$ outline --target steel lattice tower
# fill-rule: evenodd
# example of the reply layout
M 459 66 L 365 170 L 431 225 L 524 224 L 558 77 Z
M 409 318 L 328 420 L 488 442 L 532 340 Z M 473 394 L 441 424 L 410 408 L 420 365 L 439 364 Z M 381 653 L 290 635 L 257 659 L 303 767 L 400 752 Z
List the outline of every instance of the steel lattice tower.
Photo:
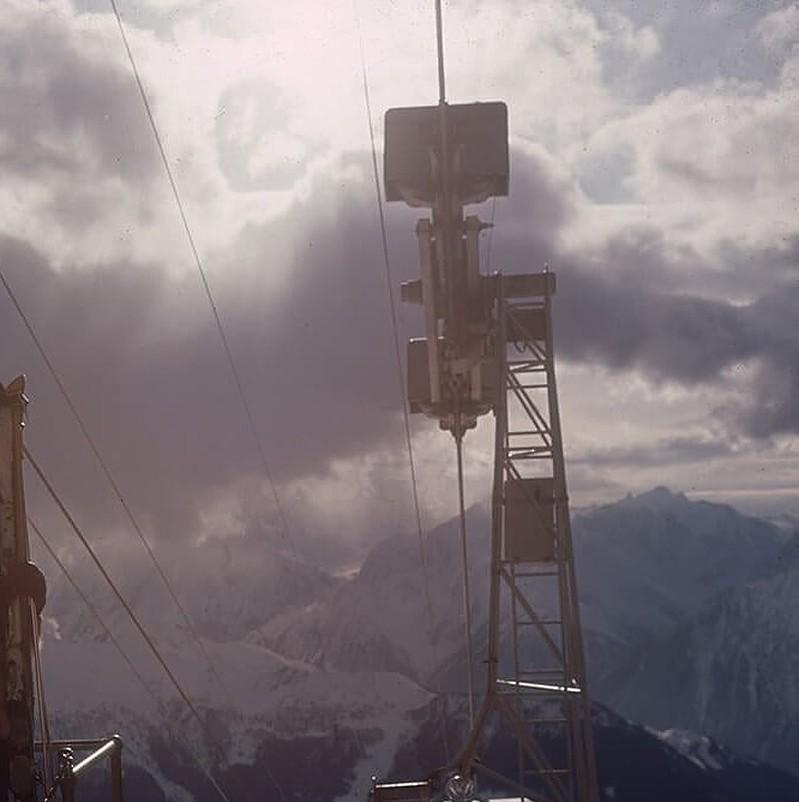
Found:
M 432 218 L 417 223 L 421 279 L 402 285 L 402 300 L 423 305 L 426 337 L 408 343 L 408 398 L 410 410 L 431 416 L 456 438 L 460 465 L 460 441 L 481 414 L 495 413 L 487 685 L 469 737 L 458 758 L 419 783 L 375 783 L 371 794 L 376 801 L 442 799 L 464 802 L 476 798 L 476 774 L 481 773 L 535 802 L 596 802 L 598 790 L 579 613 L 555 369 L 552 316 L 555 276 L 551 272 L 488 276 L 480 271 L 479 235 L 486 226 L 475 216 L 464 216 L 464 206 L 508 193 L 507 109 L 503 103 L 448 105 L 442 100 L 438 106 L 389 110 L 386 116 L 385 187 L 387 199 L 432 209 Z M 515 780 L 479 759 L 491 721 L 498 718 L 516 738 L 518 771 Z M 508 613 L 510 638 L 501 638 L 504 613 Z

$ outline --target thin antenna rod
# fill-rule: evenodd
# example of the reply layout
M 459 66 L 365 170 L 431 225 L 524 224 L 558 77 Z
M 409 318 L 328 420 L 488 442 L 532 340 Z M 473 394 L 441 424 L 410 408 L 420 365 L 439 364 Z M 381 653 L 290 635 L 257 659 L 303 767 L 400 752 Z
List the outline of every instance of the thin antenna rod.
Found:
M 446 102 L 446 91 L 445 82 L 444 59 L 443 29 L 442 14 L 442 4 L 441 0 L 436 0 L 435 5 L 438 67 L 439 97 L 439 104 L 444 105 Z
M 442 0 L 435 0 L 439 95 L 438 113 L 439 121 L 439 195 L 433 214 L 434 225 L 441 224 L 443 239 L 442 257 L 446 288 L 446 304 L 447 308 L 445 336 L 453 336 L 456 341 L 460 340 L 460 332 L 461 326 L 456 314 L 457 306 L 456 298 L 457 292 L 454 286 L 454 276 L 453 207 L 450 180 L 450 154 L 444 61 L 444 40 L 443 33 Z

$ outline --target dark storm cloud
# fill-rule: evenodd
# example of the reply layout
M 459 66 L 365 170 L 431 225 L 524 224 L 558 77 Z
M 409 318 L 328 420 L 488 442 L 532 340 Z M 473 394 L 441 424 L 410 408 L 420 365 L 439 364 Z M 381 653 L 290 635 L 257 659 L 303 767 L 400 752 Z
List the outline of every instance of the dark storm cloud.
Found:
M 628 284 L 600 273 L 588 274 L 585 270 L 565 267 L 560 271 L 560 291 L 556 309 L 559 352 L 566 358 L 581 362 L 594 362 L 614 369 L 635 370 L 656 380 L 672 381 L 688 386 L 718 382 L 726 371 L 754 361 L 756 376 L 749 388 L 749 397 L 742 407 L 724 410 L 730 423 L 745 434 L 759 437 L 799 431 L 799 384 L 795 367 L 799 361 L 799 333 L 794 325 L 799 309 L 799 285 L 792 283 L 775 287 L 753 302 L 742 304 L 687 295 L 668 294 Z
M 755 365 L 745 401 L 716 409 L 734 433 L 761 438 L 799 431 L 799 331 L 794 324 L 799 314 L 799 256 L 797 236 L 762 247 L 743 247 L 724 241 L 712 256 L 701 256 L 689 246 L 674 244 L 660 229 L 636 224 L 590 252 L 565 253 L 559 243 L 580 201 L 567 181 L 557 178 L 542 157 L 529 153 L 524 161 L 514 153 L 511 212 L 498 218 L 493 266 L 511 272 L 539 270 L 548 264 L 557 273 L 558 289 L 554 307 L 557 348 L 561 357 L 575 362 L 601 365 L 619 371 L 636 371 L 657 382 L 673 382 L 687 386 L 724 386 L 725 372 Z M 747 301 L 728 300 L 743 295 Z
M 273 224 L 248 227 L 227 250 L 206 256 L 206 267 L 275 481 L 281 486 L 298 476 L 325 475 L 331 461 L 382 447 L 401 454 L 400 386 L 395 367 L 385 275 L 368 161 L 362 154 L 344 157 L 345 180 L 332 174 L 317 180 L 309 197 Z M 0 244 L 0 262 L 133 508 L 162 536 L 196 532 L 200 514 L 237 481 L 264 477 L 197 273 L 171 279 L 159 266 L 121 263 L 55 270 L 32 245 L 7 237 Z M 27 433 L 68 495 L 102 527 L 121 522 L 120 514 L 57 390 L 7 299 L 0 297 L 1 368 L 6 381 L 18 372 L 28 373 L 31 423 Z M 569 217 L 560 186 L 540 161 L 524 151 L 518 158 L 515 217 L 507 226 L 544 245 L 551 230 Z M 419 273 L 413 223 L 420 214 L 392 205 L 388 215 L 394 285 Z M 423 332 L 418 308 L 402 309 L 407 325 L 400 338 Z M 274 523 L 268 491 L 262 502 Z
M 737 361 L 744 361 L 765 351 L 769 340 L 745 308 L 738 308 L 727 302 L 694 297 L 653 292 L 602 275 L 564 268 L 560 271 L 561 289 L 557 308 L 558 344 L 564 356 L 581 361 L 594 361 L 615 369 L 636 369 L 655 377 L 693 384 L 714 378 L 724 369 Z
M 144 509 L 161 532 L 194 530 L 199 511 L 237 479 L 264 475 L 196 272 L 175 280 L 153 265 L 117 264 L 56 271 L 29 245 L 6 237 L 0 246 L 0 262 L 115 472 L 137 509 Z M 383 268 L 370 186 L 320 182 L 308 204 L 299 204 L 288 218 L 264 227 L 247 229 L 232 250 L 236 257 L 212 257 L 208 265 L 218 304 L 275 479 L 279 484 L 302 475 L 324 474 L 331 459 L 357 454 L 386 442 L 399 447 L 399 385 L 394 365 Z M 104 491 L 75 427 L 5 297 L 2 301 L 3 375 L 28 372 L 31 420 L 29 436 L 47 455 L 48 464 L 91 509 L 99 506 L 105 523 L 114 512 L 102 502 Z M 397 280 L 416 271 L 411 229 L 402 227 L 408 246 L 395 249 Z
M 570 460 L 575 464 L 584 464 L 594 467 L 616 467 L 620 466 L 639 467 L 652 467 L 693 462 L 702 462 L 707 460 L 732 455 L 732 448 L 727 440 L 703 440 L 690 437 L 675 437 L 660 440 L 653 444 L 646 444 L 639 446 L 619 447 L 593 450 Z
M 91 46 L 98 43 L 89 32 L 78 36 L 57 12 L 39 13 L 8 9 L 0 32 L 0 167 L 8 174 L 32 178 L 67 176 L 76 169 L 93 171 L 96 176 L 117 176 L 129 181 L 150 178 L 157 169 L 155 153 L 151 147 L 132 77 L 125 70 L 110 63 L 105 53 L 102 59 L 91 55 Z
M 281 488 L 292 479 L 325 474 L 332 460 L 384 448 L 399 452 L 403 448 L 399 396 L 375 208 L 366 159 L 352 155 L 346 180 L 331 172 L 283 218 L 267 225 L 248 227 L 231 246 L 205 260 L 216 297 L 275 480 Z M 135 510 L 158 535 L 174 537 L 196 532 L 203 512 L 237 482 L 263 475 L 199 280 L 194 271 L 175 279 L 154 265 L 112 264 L 56 271 L 31 245 L 7 238 L 0 243 L 0 261 Z M 499 225 L 495 267 L 535 270 L 549 260 L 559 276 L 556 304 L 557 346 L 563 359 L 642 373 L 655 380 L 693 385 L 718 382 L 729 367 L 754 359 L 765 382 L 753 385 L 747 406 L 723 411 L 731 427 L 756 436 L 799 430 L 796 373 L 798 339 L 792 325 L 799 305 L 799 287 L 782 287 L 745 306 L 691 295 L 676 295 L 648 287 L 646 277 L 634 283 L 597 260 L 559 260 L 556 233 L 569 222 L 574 200 L 542 160 L 527 152 L 514 158 L 514 197 L 523 200 Z M 75 505 L 102 526 L 121 519 L 86 448 L 6 298 L 0 299 L 0 368 L 6 382 L 18 371 L 30 374 L 31 422 L 27 436 Z M 413 221 L 418 215 L 393 206 L 387 211 L 395 284 L 418 273 Z M 423 332 L 418 310 L 406 307 L 403 338 Z M 658 241 L 644 238 L 639 253 L 651 262 L 653 277 L 660 259 Z M 627 242 L 625 257 L 634 264 L 634 239 Z M 265 515 L 274 517 L 267 492 L 263 499 Z M 674 458 L 685 444 L 671 443 Z
M 739 408 L 730 410 L 734 421 L 740 421 L 745 431 L 754 437 L 767 437 L 773 434 L 794 434 L 799 432 L 799 330 L 795 324 L 799 315 L 799 283 L 795 281 L 789 285 L 767 294 L 750 307 L 750 314 L 766 331 L 770 339 L 770 348 L 759 365 L 752 382 L 750 398 Z

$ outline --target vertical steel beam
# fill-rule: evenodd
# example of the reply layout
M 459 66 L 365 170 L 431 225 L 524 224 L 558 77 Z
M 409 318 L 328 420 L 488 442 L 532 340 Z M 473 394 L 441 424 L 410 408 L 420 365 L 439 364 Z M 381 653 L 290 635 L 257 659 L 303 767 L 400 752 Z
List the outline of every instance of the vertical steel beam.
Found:
M 489 609 L 488 688 L 478 719 L 458 765 L 463 774 L 472 769 L 482 731 L 491 712 L 500 713 L 519 741 L 519 774 L 516 789 L 529 788 L 543 797 L 570 802 L 597 802 L 598 790 L 577 596 L 562 437 L 555 375 L 550 300 L 555 285 L 550 277 L 537 283 L 539 290 L 528 299 L 504 298 L 502 277 L 496 277 L 497 297 L 495 312 L 495 354 L 497 375 L 494 483 L 492 495 L 491 578 Z M 498 672 L 501 648 L 500 637 L 503 593 L 509 591 L 513 680 L 500 679 Z M 506 538 L 554 538 L 552 552 L 535 549 L 506 549 Z M 551 488 L 552 500 L 528 493 L 523 482 L 539 482 Z M 562 739 L 562 755 L 543 747 L 551 743 L 552 727 L 557 727 Z M 508 517 L 509 503 L 529 505 L 525 515 Z M 517 322 L 525 316 L 542 324 L 527 333 Z M 556 613 L 542 612 L 541 605 L 549 592 Z M 508 345 L 532 357 L 507 359 Z M 531 636 L 537 636 L 533 661 L 525 647 Z M 520 499 L 508 493 L 510 485 L 523 491 Z M 507 344 L 508 332 L 512 332 L 513 343 Z
M 556 487 L 556 511 L 559 543 L 563 549 L 560 558 L 561 574 L 560 578 L 562 605 L 561 620 L 565 622 L 564 649 L 568 650 L 566 659 L 569 678 L 583 690 L 577 701 L 563 700 L 572 709 L 572 729 L 575 769 L 576 792 L 578 799 L 588 802 L 598 802 L 598 785 L 591 719 L 590 698 L 588 694 L 581 624 L 578 599 L 565 467 L 562 443 L 562 436 L 554 359 L 554 342 L 551 303 L 551 295 L 546 295 L 545 312 L 548 358 L 547 363 L 547 386 L 550 424 L 557 447 L 554 452 L 554 467 Z
M 422 219 L 417 222 L 416 230 L 419 252 L 422 288 L 422 297 L 424 308 L 426 341 L 428 356 L 428 372 L 430 384 L 430 400 L 435 406 L 441 402 L 441 382 L 438 321 L 439 315 L 437 307 L 438 289 L 438 284 L 433 262 L 432 229 L 429 219 Z
M 34 798 L 34 770 L 33 747 L 34 706 L 32 663 L 33 635 L 29 596 L 17 594 L 16 581 L 28 564 L 29 555 L 22 473 L 22 433 L 27 400 L 24 395 L 25 377 L 18 377 L 6 389 L 0 384 L 0 579 L 6 586 L 0 612 L 5 619 L 0 625 L 0 710 L 9 745 L 10 787 L 16 801 L 25 802 Z
M 116 746 L 111 755 L 111 772 L 112 794 L 112 802 L 123 802 L 122 762 L 122 754 L 123 742 L 119 735 L 114 735 L 112 739 L 116 742 Z

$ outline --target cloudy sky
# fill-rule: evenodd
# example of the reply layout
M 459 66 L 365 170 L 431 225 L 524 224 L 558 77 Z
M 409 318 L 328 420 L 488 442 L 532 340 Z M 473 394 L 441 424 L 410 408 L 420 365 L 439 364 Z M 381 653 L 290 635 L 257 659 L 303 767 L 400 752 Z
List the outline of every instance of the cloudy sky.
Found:
M 799 331 L 796 324 L 799 307 L 799 5 L 783 0 L 593 0 L 458 2 L 445 3 L 449 100 L 506 100 L 511 113 L 511 194 L 495 203 L 496 227 L 483 249 L 492 269 L 521 272 L 549 265 L 557 272 L 556 335 L 571 496 L 577 506 L 605 501 L 659 484 L 760 512 L 799 511 Z M 361 30 L 379 144 L 383 113 L 389 106 L 431 104 L 437 99 L 432 2 L 270 2 L 242 0 L 117 0 L 293 536 L 344 561 L 374 534 L 412 528 L 413 517 L 369 153 L 358 39 Z M 275 508 L 108 0 L 6 0 L 0 8 L 0 264 L 137 516 L 152 539 L 172 542 L 279 530 Z M 10 301 L 0 292 L 0 381 L 26 372 L 31 403 L 27 443 L 93 537 L 125 534 L 125 518 Z M 425 523 L 433 524 L 456 511 L 453 444 L 428 421 L 413 419 Z M 417 275 L 412 211 L 392 204 L 386 211 L 395 282 Z M 467 440 L 470 501 L 488 495 L 490 430 L 485 424 Z M 56 520 L 31 475 L 29 505 L 42 520 Z M 422 333 L 417 311 L 400 308 L 403 337 Z

